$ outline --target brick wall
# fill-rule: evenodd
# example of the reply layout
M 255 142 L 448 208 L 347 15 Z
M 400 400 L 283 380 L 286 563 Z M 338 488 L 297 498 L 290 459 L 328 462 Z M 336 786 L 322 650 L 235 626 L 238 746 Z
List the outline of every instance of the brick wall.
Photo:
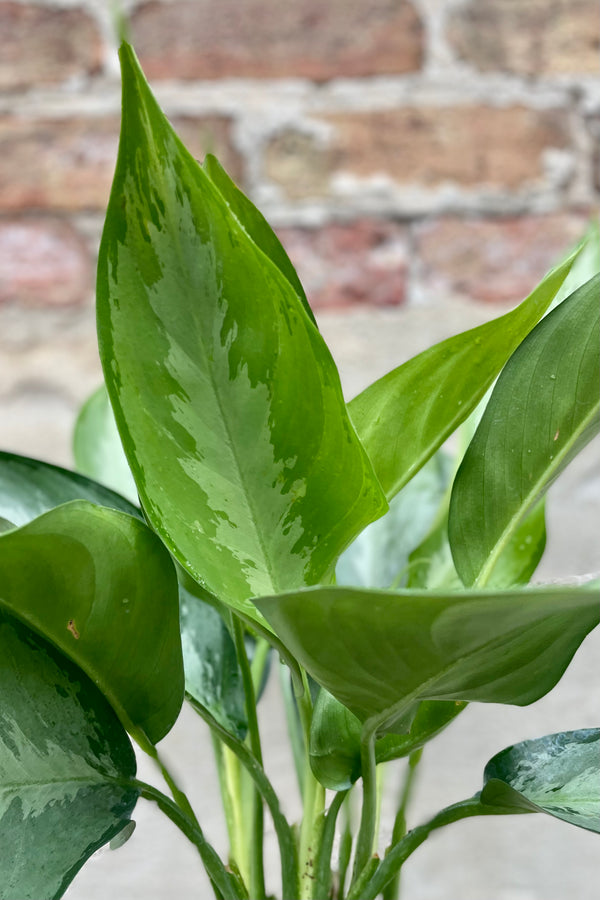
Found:
M 480 302 L 517 302 L 581 232 L 600 198 L 600 7 L 595 0 L 306 0 L 123 0 L 133 43 L 158 97 L 195 156 L 212 150 L 278 229 L 316 309 L 425 303 L 458 295 Z M 119 116 L 119 81 L 115 43 L 107 0 L 0 0 L 0 305 L 88 307 L 92 299 L 95 255 L 115 159 Z

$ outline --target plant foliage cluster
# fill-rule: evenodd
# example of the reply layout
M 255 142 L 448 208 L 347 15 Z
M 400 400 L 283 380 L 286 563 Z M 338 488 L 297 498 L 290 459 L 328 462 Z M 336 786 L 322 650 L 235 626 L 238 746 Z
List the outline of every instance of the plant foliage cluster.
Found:
M 100 250 L 97 297 L 98 336 L 105 383 L 80 412 L 74 448 L 79 474 L 8 453 L 0 454 L 0 897 L 4 900 L 59 898 L 88 857 L 105 842 L 126 840 L 139 797 L 155 802 L 197 848 L 217 898 L 264 900 L 263 839 L 265 809 L 273 819 L 281 857 L 281 889 L 284 900 L 395 897 L 402 863 L 433 830 L 469 816 L 543 811 L 585 829 L 600 831 L 599 728 L 544 736 L 502 751 L 486 766 L 483 790 L 407 832 L 407 799 L 422 748 L 473 702 L 528 705 L 551 690 L 600 616 L 596 583 L 528 586 L 545 547 L 544 494 L 552 482 L 600 428 L 597 235 L 577 248 L 512 312 L 430 348 L 387 374 L 346 405 L 337 371 L 291 263 L 267 222 L 210 155 L 201 166 L 188 154 L 159 108 L 127 43 L 122 46 L 123 116 L 119 156 Z M 165 766 L 156 747 L 178 717 L 185 697 L 212 731 L 230 841 L 229 858 L 222 860 L 202 833 L 199 816 Z M 269 669 L 280 668 L 304 814 L 299 829 L 289 824 L 263 767 L 256 706 Z M 407 782 L 390 845 L 380 859 L 377 834 L 378 764 L 408 758 Z M 166 791 L 137 779 L 132 740 L 155 760 Z M 361 822 L 353 834 L 346 811 L 356 781 L 363 783 Z M 442 445 L 457 428 L 462 449 L 455 460 Z M 340 854 L 331 851 L 341 821 Z

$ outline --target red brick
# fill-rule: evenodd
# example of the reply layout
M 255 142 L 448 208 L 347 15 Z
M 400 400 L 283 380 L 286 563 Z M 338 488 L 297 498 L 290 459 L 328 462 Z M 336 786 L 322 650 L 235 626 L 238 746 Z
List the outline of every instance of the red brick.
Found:
M 4 209 L 47 208 L 75 210 L 104 209 L 108 200 L 117 153 L 119 122 L 118 117 L 96 117 L 92 118 L 31 120 L 8 118 L 0 121 L 0 201 Z M 217 153 L 234 178 L 241 179 L 241 161 L 229 144 L 230 122 L 226 119 L 216 116 L 197 119 L 185 117 L 174 120 L 174 126 L 192 153 L 201 158 L 208 149 Z
M 317 310 L 363 305 L 378 306 L 395 306 L 404 302 L 406 291 L 407 267 L 407 229 L 393 222 L 363 219 L 347 224 L 331 224 L 318 229 L 298 228 L 280 228 L 278 234 L 297 270 L 312 307 Z
M 14 302 L 34 306 L 64 306 L 83 303 L 93 294 L 93 270 L 84 241 L 70 225 L 60 220 L 37 217 L 8 220 L 0 220 L 0 303 Z
M 566 73 L 599 74 L 600 33 L 600 6 L 596 0 L 498 0 L 472 0 L 454 11 L 450 18 L 448 37 L 458 56 L 484 71 L 499 70 L 528 76 L 551 75 Z
M 343 76 L 362 76 L 403 73 L 420 69 L 423 56 L 423 26 L 412 4 L 406 0 L 305 0 L 301 2 L 282 2 L 278 0 L 183 0 L 167 4 L 151 0 L 134 11 L 131 24 L 133 41 L 146 72 L 152 78 L 209 79 L 227 77 L 303 77 L 320 80 Z
M 96 24 L 84 10 L 76 8 L 62 9 L 50 9 L 38 5 L 13 2 L 0 2 L 0 90 L 12 90 L 61 82 L 77 76 L 88 76 L 99 70 L 102 60 L 102 39 Z
M 595 116 L 588 119 L 588 125 L 592 141 L 592 176 L 594 188 L 598 195 L 600 195 L 600 116 Z
M 530 293 L 544 275 L 583 236 L 588 218 L 583 214 L 558 213 L 544 216 L 528 216 L 497 219 L 468 219 L 448 218 L 424 224 L 417 229 L 416 254 L 422 274 L 422 285 L 426 293 L 432 295 L 459 295 L 473 300 L 487 302 L 517 303 Z
M 543 152 L 550 148 L 565 148 L 569 142 L 567 117 L 563 111 L 539 111 L 517 106 L 507 108 L 465 105 L 445 108 L 422 107 L 360 113 L 333 114 L 322 117 L 335 128 L 332 138 L 325 147 L 309 136 L 293 131 L 283 133 L 272 140 L 266 151 L 266 169 L 268 177 L 282 186 L 289 197 L 319 196 L 327 192 L 329 180 L 337 171 L 364 177 L 383 173 L 400 185 L 411 184 L 431 188 L 450 182 L 467 187 L 488 185 L 512 190 L 543 177 Z

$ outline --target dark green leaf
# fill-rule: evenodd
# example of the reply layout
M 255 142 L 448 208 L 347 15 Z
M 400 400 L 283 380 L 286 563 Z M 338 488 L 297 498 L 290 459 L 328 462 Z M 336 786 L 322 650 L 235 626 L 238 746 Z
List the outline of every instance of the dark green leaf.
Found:
M 551 271 L 529 297 L 514 310 L 497 319 L 436 344 L 378 380 L 350 402 L 349 407 L 352 419 L 371 460 L 388 499 L 399 491 L 476 406 L 513 352 L 545 312 L 567 275 L 579 251 L 578 250 L 559 266 Z
M 469 447 L 455 479 L 450 507 L 449 536 L 456 569 L 466 585 L 486 584 L 500 555 L 528 513 L 568 463 L 600 429 L 600 304 L 600 274 L 554 309 L 530 334 L 511 358 L 498 380 L 474 438 Z
M 247 728 L 244 688 L 233 641 L 227 628 L 217 609 L 196 594 L 193 581 L 182 573 L 180 584 L 180 598 L 181 628 L 186 692 L 206 709 L 225 728 L 240 739 L 244 739 Z
M 296 291 L 281 271 L 253 241 L 210 178 L 181 145 L 152 96 L 130 47 L 121 49 L 123 77 L 123 121 L 118 161 L 100 252 L 98 282 L 98 319 L 100 351 L 115 417 L 147 518 L 180 563 L 208 590 L 250 617 L 258 616 L 250 597 L 331 578 L 338 555 L 363 528 L 388 507 L 367 457 L 347 416 L 335 363 Z
M 418 700 L 449 700 L 495 702 L 526 705 L 546 694 L 558 681 L 584 637 L 600 620 L 597 590 L 586 587 L 538 587 L 526 590 L 448 593 L 412 591 L 386 592 L 337 587 L 314 588 L 257 600 L 257 604 L 283 642 L 313 677 L 362 720 L 377 716 L 379 731 L 398 731 L 398 722 Z
M 0 515 L 18 526 L 23 525 L 53 508 L 73 500 L 87 500 L 93 503 L 121 511 L 133 516 L 141 518 L 140 510 L 123 497 L 100 484 L 74 472 L 34 459 L 0 451 Z
M 339 791 L 347 789 L 361 776 L 361 747 L 360 742 L 362 726 L 360 720 L 355 716 L 325 689 L 321 689 L 314 710 L 310 735 L 310 765 L 315 777 L 327 788 Z M 466 706 L 464 702 L 448 701 L 423 701 L 419 706 L 407 734 L 401 735 L 388 734 L 376 740 L 376 760 L 378 764 L 407 756 L 419 749 L 449 725 Z
M 182 641 L 187 690 L 209 709 L 214 717 L 241 738 L 245 732 L 244 698 L 233 646 L 219 612 L 207 605 L 207 597 L 201 595 L 201 589 L 181 568 L 178 573 L 179 582 Z M 117 494 L 77 474 L 39 461 L 0 452 L 0 512 L 14 516 L 14 524 L 22 525 L 44 512 L 73 499 L 86 499 L 101 505 L 120 510 L 141 518 L 140 510 Z M 103 429 L 111 422 L 107 416 L 97 422 L 101 441 Z
M 511 537 L 496 560 L 487 584 L 489 588 L 500 589 L 527 584 L 535 571 L 542 557 L 546 542 L 545 515 L 545 504 L 543 499 L 526 517 Z M 449 496 L 446 504 L 432 530 L 425 540 L 410 556 L 408 587 L 415 589 L 460 590 L 463 586 L 454 566 L 448 535 Z
M 555 734 L 523 742 L 508 748 L 493 757 L 487 765 L 484 774 L 484 787 L 480 797 L 483 804 L 536 812 L 541 811 L 583 828 L 600 833 L 600 729 L 593 728 Z
M 128 823 L 139 793 L 133 781 L 136 771 L 135 757 L 128 739 L 115 714 L 92 681 L 57 650 L 0 609 L 0 691 L 2 698 L 0 713 L 0 893 L 2 900 L 47 900 L 61 897 L 77 872 L 95 850 L 122 832 Z
M 130 733 L 156 743 L 170 730 L 178 715 L 183 699 L 183 673 L 179 627 L 177 581 L 171 559 L 157 537 L 141 521 L 120 512 L 75 500 L 46 513 L 26 525 L 0 535 L 0 608 L 14 615 L 52 643 L 77 664 L 96 683 Z
M 77 469 L 85 475 L 92 478 L 137 503 L 137 490 L 124 453 L 105 385 L 101 385 L 88 399 L 82 407 L 76 421 L 73 438 L 73 450 Z

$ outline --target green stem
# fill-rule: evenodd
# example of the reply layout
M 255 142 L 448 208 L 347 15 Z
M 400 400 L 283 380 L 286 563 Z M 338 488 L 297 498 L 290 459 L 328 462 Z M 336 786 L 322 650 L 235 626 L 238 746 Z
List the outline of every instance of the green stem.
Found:
M 376 734 L 376 726 L 372 718 L 364 724 L 361 735 L 361 766 L 363 790 L 362 813 L 357 842 L 351 887 L 355 884 L 363 869 L 369 862 L 373 854 L 377 813 L 377 786 L 375 744 Z
M 474 816 L 508 814 L 516 811 L 497 807 L 487 806 L 480 803 L 478 794 L 472 798 L 452 805 L 442 810 L 428 822 L 411 830 L 395 845 L 391 847 L 375 873 L 363 889 L 360 896 L 360 900 L 374 900 L 394 876 L 408 858 L 428 837 L 435 830 L 457 821 Z
M 251 751 L 258 764 L 262 767 L 262 752 L 258 725 L 256 700 L 252 676 L 244 641 L 244 627 L 241 621 L 236 615 L 232 615 L 232 622 L 234 639 L 238 661 L 241 670 L 246 702 L 246 712 L 248 723 L 248 733 Z M 251 861 L 250 892 L 253 900 L 265 900 L 266 896 L 264 877 L 263 843 L 264 839 L 264 822 L 262 798 L 259 792 L 255 789 L 253 801 L 253 835 Z
M 174 777 L 160 756 L 155 745 L 152 744 L 142 732 L 135 732 L 132 735 L 141 748 L 153 761 L 158 768 L 171 793 L 174 800 L 179 807 L 189 819 L 199 827 L 199 823 L 192 807 L 186 795 L 179 787 L 176 782 Z
M 362 900 L 365 887 L 376 871 L 380 863 L 379 857 L 375 853 L 368 861 L 361 871 L 358 877 L 352 886 L 347 896 L 347 900 Z
M 249 844 L 252 834 L 248 834 L 246 817 L 244 813 L 243 802 L 243 786 L 239 760 L 226 745 L 221 747 L 224 768 L 225 790 L 231 810 L 232 828 L 230 835 L 230 846 L 232 855 L 244 883 L 249 886 L 251 877 L 251 850 Z
M 330 896 L 332 875 L 331 866 L 331 858 L 338 814 L 344 800 L 348 794 L 348 790 L 336 793 L 325 816 L 315 873 L 315 879 L 313 895 L 316 900 L 326 900 Z
M 243 896 L 238 890 L 234 880 L 226 870 L 222 861 L 214 849 L 205 839 L 202 831 L 195 818 L 191 820 L 176 802 L 151 785 L 135 779 L 134 783 L 143 798 L 156 803 L 159 808 L 197 848 L 216 895 L 224 900 L 240 900 Z
M 237 838 L 237 817 L 232 795 L 228 781 L 225 764 L 224 755 L 224 748 L 217 735 L 211 732 L 215 760 L 221 795 L 229 840 L 230 850 L 230 856 L 237 860 L 237 855 L 234 848 Z
M 258 697 L 261 691 L 261 688 L 265 674 L 265 670 L 271 649 L 270 643 L 265 639 L 261 637 L 257 637 L 251 664 L 251 670 L 255 696 Z
M 291 828 L 281 810 L 278 797 L 274 790 L 263 769 L 245 744 L 228 731 L 200 704 L 188 695 L 188 701 L 209 726 L 234 753 L 249 774 L 268 807 L 272 817 L 280 849 L 283 897 L 294 898 L 298 893 L 298 863 L 295 839 Z
M 353 837 L 353 830 L 351 820 L 351 812 L 350 805 L 352 797 L 348 792 L 346 801 L 342 804 L 342 812 L 344 820 L 344 826 L 340 838 L 340 845 L 338 857 L 337 888 L 336 897 L 340 898 L 344 896 L 345 884 L 346 877 L 352 853 Z
M 305 759 L 303 782 L 304 786 L 303 799 L 303 814 L 300 835 L 299 857 L 300 861 L 300 900 L 312 900 L 315 880 L 314 872 L 316 855 L 320 844 L 320 832 L 323 825 L 323 816 L 325 801 L 325 790 L 313 775 L 310 765 L 309 752 L 310 730 L 312 718 L 312 701 L 306 672 L 301 670 L 303 690 L 301 696 L 297 698 L 300 717 L 304 737 Z
M 280 667 L 280 680 L 285 709 L 288 732 L 291 746 L 298 785 L 301 797 L 304 797 L 305 756 L 306 751 L 296 700 L 294 695 L 292 678 L 289 668 L 283 663 Z
M 418 766 L 422 756 L 423 747 L 409 755 L 407 768 L 398 808 L 395 819 L 392 835 L 392 847 L 396 844 L 405 836 L 407 829 L 407 812 L 414 790 Z M 397 900 L 400 886 L 400 869 L 388 883 L 383 893 L 383 900 Z

